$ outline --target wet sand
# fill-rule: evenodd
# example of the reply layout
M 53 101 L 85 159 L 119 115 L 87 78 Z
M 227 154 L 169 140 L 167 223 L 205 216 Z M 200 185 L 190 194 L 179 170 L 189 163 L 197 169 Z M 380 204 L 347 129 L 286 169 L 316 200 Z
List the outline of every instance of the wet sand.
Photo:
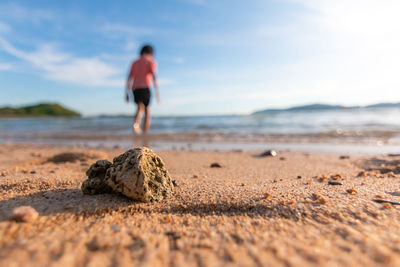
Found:
M 124 151 L 120 149 L 98 149 L 27 145 L 0 145 L 0 266 L 113 266 L 135 264 L 146 266 L 268 266 L 300 266 L 311 265 L 334 266 L 343 265 L 368 266 L 385 265 L 400 266 L 400 223 L 399 206 L 376 203 L 373 199 L 400 201 L 400 196 L 394 196 L 387 193 L 400 190 L 400 157 L 354 155 L 341 160 L 338 154 L 279 152 L 277 157 L 258 158 L 256 152 L 157 151 L 164 160 L 173 179 L 178 183 L 173 197 L 160 203 L 145 204 L 137 203 L 118 195 L 83 196 L 80 186 L 85 177 L 85 172 L 89 165 L 98 159 L 111 159 Z M 14 207 L 29 205 L 39 211 L 40 217 L 32 223 L 19 223 L 8 220 Z M 212 162 L 218 162 L 223 168 L 209 168 Z M 73 154 L 58 158 L 54 156 L 65 152 Z M 344 185 L 328 185 L 329 180 L 342 183 Z

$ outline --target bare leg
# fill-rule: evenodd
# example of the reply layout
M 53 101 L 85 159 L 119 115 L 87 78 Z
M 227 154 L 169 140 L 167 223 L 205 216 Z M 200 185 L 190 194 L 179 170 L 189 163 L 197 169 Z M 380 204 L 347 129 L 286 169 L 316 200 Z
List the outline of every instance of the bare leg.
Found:
M 135 118 L 135 122 L 133 128 L 136 134 L 140 134 L 141 132 L 140 125 L 143 111 L 145 108 L 143 104 L 144 103 L 138 103 L 137 108 L 137 112 Z
M 150 107 L 145 107 L 145 120 L 144 131 L 146 134 L 149 130 L 151 125 L 151 118 Z

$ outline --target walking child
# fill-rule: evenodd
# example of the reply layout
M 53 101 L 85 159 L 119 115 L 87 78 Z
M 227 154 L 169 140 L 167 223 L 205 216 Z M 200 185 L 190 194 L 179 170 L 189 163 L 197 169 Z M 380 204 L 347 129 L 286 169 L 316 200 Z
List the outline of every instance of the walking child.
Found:
M 150 87 L 154 84 L 156 94 L 157 102 L 160 102 L 160 98 L 157 78 L 156 77 L 156 72 L 157 64 L 153 57 L 153 47 L 149 45 L 144 45 L 140 52 L 140 56 L 137 60 L 133 62 L 130 71 L 127 82 L 126 95 L 126 101 L 129 102 L 131 93 L 133 90 L 134 101 L 137 106 L 137 110 L 133 127 L 134 132 L 140 135 L 142 131 L 140 127 L 143 111 L 145 115 L 145 121 L 143 130 L 145 134 L 150 130 L 151 121 L 150 106 L 151 94 Z

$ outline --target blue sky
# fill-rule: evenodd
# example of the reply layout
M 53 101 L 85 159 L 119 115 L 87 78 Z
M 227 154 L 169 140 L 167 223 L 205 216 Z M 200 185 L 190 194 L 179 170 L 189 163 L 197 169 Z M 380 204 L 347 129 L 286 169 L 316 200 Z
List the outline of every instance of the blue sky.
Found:
M 133 104 L 123 102 L 124 85 L 130 63 L 136 58 L 140 44 L 149 43 L 154 44 L 159 68 L 159 76 L 162 98 L 161 106 L 153 103 L 154 114 L 161 115 L 248 113 L 258 109 L 287 106 L 318 102 L 337 104 L 367 104 L 385 101 L 400 101 L 400 80 L 398 76 L 400 65 L 400 16 L 400 2 L 395 0 L 338 0 L 334 1 L 310 0 L 251 0 L 247 1 L 227 0 L 91 1 L 0 1 L 0 105 L 18 105 L 43 101 L 62 103 L 87 115 L 133 113 Z

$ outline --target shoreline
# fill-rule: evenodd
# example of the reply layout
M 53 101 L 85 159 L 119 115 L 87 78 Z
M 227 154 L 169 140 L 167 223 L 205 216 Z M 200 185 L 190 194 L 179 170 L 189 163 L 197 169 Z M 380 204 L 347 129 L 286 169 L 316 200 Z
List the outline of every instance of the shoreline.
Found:
M 181 141 L 155 140 L 151 138 L 140 137 L 132 138 L 128 139 L 114 140 L 100 140 L 78 139 L 50 139 L 52 138 L 22 140 L 14 140 L 10 142 L 8 139 L 0 139 L 0 145 L 5 144 L 12 145 L 12 144 L 53 146 L 70 148 L 73 147 L 83 147 L 96 149 L 109 148 L 120 148 L 127 149 L 139 146 L 146 146 L 151 148 L 156 151 L 175 150 L 204 151 L 241 151 L 250 152 L 263 151 L 271 149 L 281 151 L 304 152 L 308 153 L 349 154 L 359 154 L 370 155 L 379 154 L 383 155 L 388 154 L 396 154 L 400 153 L 400 144 L 386 144 L 340 143 L 326 143 L 320 142 L 316 143 L 308 142 L 244 142 L 237 141 L 233 142 L 215 141 L 211 142 L 199 141 Z

